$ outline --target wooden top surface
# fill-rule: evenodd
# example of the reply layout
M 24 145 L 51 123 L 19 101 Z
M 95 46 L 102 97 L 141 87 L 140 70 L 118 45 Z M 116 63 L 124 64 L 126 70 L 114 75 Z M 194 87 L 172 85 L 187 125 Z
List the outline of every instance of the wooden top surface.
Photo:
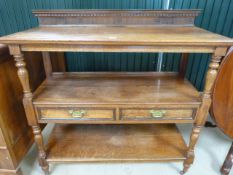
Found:
M 215 46 L 228 46 L 233 45 L 233 40 L 223 36 L 216 34 L 210 32 L 193 26 L 141 26 L 46 26 L 39 27 L 0 38 L 0 43 L 13 44 L 63 44 L 102 45 L 168 45 L 182 45 Z
M 44 82 L 36 92 L 33 101 L 36 104 L 115 104 L 140 105 L 167 104 L 177 104 L 198 106 L 201 102 L 200 96 L 197 90 L 187 81 L 180 78 L 174 73 L 78 73 L 73 76 L 63 76 L 58 75 Z

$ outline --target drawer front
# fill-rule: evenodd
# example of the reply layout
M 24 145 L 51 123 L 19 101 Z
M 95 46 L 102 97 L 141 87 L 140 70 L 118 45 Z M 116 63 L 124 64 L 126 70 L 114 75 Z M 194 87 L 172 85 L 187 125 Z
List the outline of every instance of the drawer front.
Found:
M 72 108 L 45 108 L 39 109 L 38 113 L 39 115 L 39 119 L 55 119 L 62 120 L 60 119 L 85 120 L 114 120 L 115 118 L 115 111 L 112 109 L 100 109 L 74 108 L 70 107 Z
M 188 119 L 192 120 L 194 115 L 194 110 L 192 109 L 122 109 L 120 113 L 122 121 L 123 120 L 157 120 L 178 119 Z
M 12 162 L 11 161 L 10 155 L 7 149 L 0 149 L 0 169 L 13 169 L 14 167 Z

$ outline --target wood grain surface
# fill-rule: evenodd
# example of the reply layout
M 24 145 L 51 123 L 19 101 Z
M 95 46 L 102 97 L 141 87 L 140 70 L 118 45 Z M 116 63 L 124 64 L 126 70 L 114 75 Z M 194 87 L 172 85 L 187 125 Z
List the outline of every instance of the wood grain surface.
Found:
M 171 124 L 169 125 L 57 125 L 53 131 L 49 140 L 48 147 L 48 156 L 47 160 L 50 162 L 104 162 L 115 161 L 119 162 L 126 161 L 158 161 L 181 160 L 185 159 L 185 152 L 187 148 L 182 137 L 175 126 L 176 125 Z
M 34 94 L 33 103 L 36 104 L 109 104 L 139 104 L 143 105 L 150 104 L 178 104 L 198 106 L 201 102 L 200 95 L 196 89 L 187 81 L 181 78 L 175 73 L 106 73 L 93 73 L 61 74 L 57 76 L 54 76 L 43 83 Z
M 185 158 L 182 174 L 186 173 L 194 160 L 194 149 L 207 116 L 211 102 L 212 89 L 222 58 L 226 53 L 228 46 L 233 44 L 232 39 L 195 27 L 192 22 L 197 13 L 179 11 L 175 14 L 170 11 L 151 12 L 145 11 L 135 12 L 125 12 L 110 11 L 106 14 L 100 11 L 101 15 L 97 14 L 82 14 L 72 12 L 57 11 L 53 13 L 43 12 L 38 16 L 51 26 L 42 26 L 1 38 L 0 42 L 8 43 L 11 53 L 15 59 L 19 77 L 24 90 L 24 96 L 23 100 L 28 122 L 32 127 L 39 153 L 39 163 L 46 174 L 50 171 L 47 161 L 83 161 L 100 160 L 136 160 L 181 160 Z M 67 73 L 55 74 L 50 71 L 51 66 L 47 66 L 49 76 L 33 94 L 29 86 L 29 79 L 23 55 L 23 51 L 61 52 L 65 51 L 100 52 L 148 52 L 211 53 L 212 57 L 206 74 L 204 91 L 202 95 L 187 81 L 177 74 L 167 73 L 85 73 L 81 74 Z M 161 120 L 150 120 L 157 122 L 159 121 L 177 123 L 183 122 L 194 123 L 188 147 L 184 146 L 182 137 L 172 125 L 155 125 L 139 129 L 146 125 L 110 125 L 103 129 L 91 129 L 94 125 L 89 127 L 79 126 L 58 127 L 53 134 L 47 152 L 44 145 L 40 127 L 41 120 L 38 116 L 38 109 L 51 108 L 85 108 L 115 108 L 116 121 L 111 121 L 119 124 L 121 111 L 126 109 L 147 110 L 152 110 L 162 109 L 171 110 L 186 109 L 195 111 L 191 120 L 169 119 L 169 121 Z M 95 23 L 88 25 L 72 26 L 74 21 L 71 17 L 78 18 L 83 15 L 86 21 L 92 22 L 98 17 L 102 16 L 111 25 L 99 25 Z M 120 127 L 124 134 L 117 135 L 117 140 L 122 138 L 126 142 L 121 142 L 115 148 L 116 141 L 101 145 L 117 134 Z M 134 124 L 143 124 L 149 120 L 125 121 Z M 133 20 L 126 20 L 129 25 L 122 25 L 124 16 Z M 144 25 L 150 23 L 152 19 L 156 19 L 154 25 Z M 136 136 L 125 139 L 131 127 L 129 136 Z M 71 120 L 61 119 L 61 124 Z M 122 145 L 126 148 L 121 148 L 122 152 L 117 149 Z M 100 124 L 105 124 L 103 120 L 98 120 Z M 62 21 L 66 25 L 58 25 Z M 85 150 L 81 147 L 85 144 Z M 132 25 L 136 21 L 137 25 Z M 109 139 L 104 138 L 109 135 Z M 135 149 L 140 151 L 135 153 Z M 87 121 L 91 124 L 94 122 Z M 113 149 L 109 150 L 112 145 Z M 145 147 L 144 143 L 148 143 Z M 49 122 L 49 120 L 42 121 Z
M 121 111 L 121 116 L 123 120 L 152 120 L 156 119 L 155 117 L 154 119 L 151 113 L 151 111 L 154 109 L 125 109 Z M 190 109 L 172 109 L 161 108 L 156 110 L 157 111 L 163 111 L 164 113 L 160 119 L 178 119 L 176 120 L 183 119 L 192 119 L 194 111 Z
M 200 28 L 192 26 L 188 27 L 172 26 L 172 28 L 168 26 L 156 26 L 152 27 L 146 26 L 139 26 L 135 27 L 127 26 L 77 26 L 73 27 L 69 26 L 57 26 L 55 27 L 40 27 L 21 32 L 7 36 L 1 37 L 0 40 L 1 43 L 16 44 L 53 44 L 57 45 L 62 44 L 72 45 L 70 44 L 93 45 L 159 45 L 157 46 L 166 45 L 173 45 L 177 46 L 179 45 L 194 46 L 192 45 L 200 46 L 204 46 L 208 45 L 213 46 L 230 46 L 233 44 L 233 40 L 223 36 L 216 34 L 210 32 Z
M 233 46 L 229 51 L 222 64 L 221 65 L 220 69 L 215 82 L 213 90 L 213 93 L 212 100 L 213 98 L 211 112 L 214 119 L 218 127 L 228 136 L 232 138 L 233 138 L 233 68 Z
M 17 76 L 17 70 L 15 66 L 13 57 L 9 53 L 7 46 L 0 44 L 0 174 L 21 175 L 20 166 L 19 166 L 21 161 L 27 152 L 30 148 L 33 142 L 33 134 L 30 127 L 28 126 L 26 117 L 22 102 L 22 89 L 21 85 Z M 26 61 L 28 69 L 32 76 L 30 78 L 30 85 L 33 90 L 37 88 L 38 86 L 45 78 L 42 63 L 42 58 L 40 53 L 26 53 Z M 35 59 L 30 59 L 33 57 Z
M 40 110 L 40 115 L 42 119 L 70 119 L 89 120 L 98 120 L 96 119 L 103 120 L 113 120 L 115 116 L 114 115 L 114 110 L 112 109 L 99 109 L 93 108 L 95 109 L 85 108 L 66 107 L 68 108 L 57 107 L 59 108 L 45 108 Z M 78 117 L 72 116 L 71 112 L 69 111 L 84 111 L 84 113 L 82 116 Z

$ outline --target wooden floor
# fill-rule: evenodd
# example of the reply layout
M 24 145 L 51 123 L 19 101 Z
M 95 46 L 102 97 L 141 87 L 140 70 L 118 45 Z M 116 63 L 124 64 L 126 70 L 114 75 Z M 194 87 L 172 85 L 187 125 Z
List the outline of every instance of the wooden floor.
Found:
M 85 73 L 58 75 L 53 77 L 42 84 L 39 89 L 35 92 L 33 102 L 35 104 L 107 104 L 140 104 L 144 105 L 149 104 L 170 104 L 199 105 L 201 102 L 200 94 L 189 82 L 178 77 L 176 73 L 108 73 Z
M 183 160 L 185 157 L 185 153 L 187 148 L 181 135 L 175 125 L 171 124 L 167 124 L 159 125 L 161 124 L 152 125 L 154 124 L 140 125 L 61 125 L 57 124 L 53 130 L 48 145 L 48 154 L 47 161 L 52 162 L 112 162 L 133 161 L 137 162 L 144 161 L 156 161 Z

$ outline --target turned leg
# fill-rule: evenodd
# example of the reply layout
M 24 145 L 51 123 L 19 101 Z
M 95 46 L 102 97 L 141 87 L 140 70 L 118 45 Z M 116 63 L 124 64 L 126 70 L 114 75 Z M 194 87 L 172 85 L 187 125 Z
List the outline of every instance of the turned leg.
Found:
M 222 167 L 221 168 L 221 174 L 223 175 L 227 175 L 229 174 L 233 164 L 233 142 L 229 151 Z
M 183 174 L 187 172 L 194 160 L 195 155 L 194 154 L 194 148 L 196 144 L 200 134 L 201 129 L 203 126 L 206 120 L 211 103 L 211 93 L 212 89 L 217 73 L 220 62 L 222 57 L 225 53 L 221 52 L 219 52 L 223 50 L 216 50 L 216 51 L 213 55 L 211 61 L 209 65 L 209 68 L 207 72 L 205 85 L 204 90 L 202 97 L 202 103 L 200 107 L 197 112 L 195 121 L 190 138 L 189 144 L 185 161 L 184 162 L 184 167 L 180 174 Z
M 49 172 L 49 166 L 46 160 L 46 152 L 44 147 L 43 138 L 41 132 L 41 130 L 39 126 L 32 126 L 33 131 L 36 145 L 37 145 L 38 151 L 39 152 L 38 157 L 39 164 L 44 172 L 46 173 L 44 174 L 48 174 Z
M 195 124 L 192 130 L 192 133 L 190 139 L 190 143 L 188 148 L 188 152 L 187 153 L 186 158 L 183 165 L 184 166 L 183 171 L 180 172 L 180 174 L 183 174 L 187 172 L 194 160 L 195 155 L 194 152 L 194 148 L 196 144 L 201 130 L 201 126 L 198 126 Z
M 30 88 L 29 81 L 29 77 L 28 72 L 26 68 L 26 64 L 24 60 L 24 58 L 19 45 L 11 45 L 9 47 L 11 55 L 13 55 L 15 59 L 16 65 L 18 69 L 17 73 L 20 81 L 23 88 L 24 95 L 23 98 L 23 103 L 26 115 L 28 122 L 29 125 L 32 126 L 33 132 L 35 137 L 35 141 L 37 145 L 39 152 L 39 161 L 40 165 L 46 174 L 47 172 L 48 174 L 49 167 L 47 162 L 46 161 L 46 154 L 43 143 L 43 138 L 41 134 L 41 130 L 38 124 L 37 119 L 32 101 L 33 96 Z

